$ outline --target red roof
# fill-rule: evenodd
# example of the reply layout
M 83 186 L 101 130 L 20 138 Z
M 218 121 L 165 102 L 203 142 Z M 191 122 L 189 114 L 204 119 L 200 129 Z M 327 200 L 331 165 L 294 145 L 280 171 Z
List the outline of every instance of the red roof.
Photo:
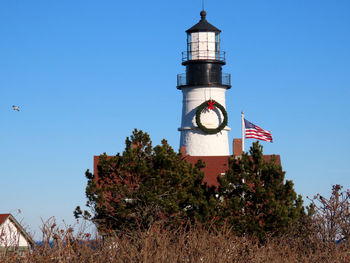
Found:
M 94 176 L 97 176 L 98 172 L 97 166 L 99 161 L 99 156 L 94 156 L 94 161 L 93 159 L 94 166 L 93 170 Z
M 213 186 L 218 186 L 217 177 L 219 175 L 226 172 L 228 169 L 229 158 L 233 156 L 191 156 L 187 155 L 184 159 L 188 162 L 194 165 L 200 159 L 206 163 L 206 167 L 202 169 L 204 173 L 204 177 L 203 181 L 207 183 L 208 185 Z M 270 162 L 272 156 L 274 156 L 276 164 L 281 165 L 280 155 L 265 155 L 263 157 L 266 162 Z M 97 167 L 99 159 L 99 156 L 94 156 L 94 175 L 98 177 L 98 171 Z
M 2 225 L 11 214 L 0 214 L 0 225 Z
M 189 155 L 184 158 L 188 161 L 188 162 L 194 165 L 198 160 L 202 160 L 206 163 L 206 167 L 204 169 L 203 167 L 204 177 L 203 181 L 207 183 L 208 185 L 213 186 L 218 186 L 217 176 L 221 174 L 226 172 L 228 169 L 229 158 L 233 157 L 231 156 L 189 156 Z M 266 162 L 270 162 L 272 156 L 274 156 L 276 164 L 281 165 L 280 157 L 279 155 L 264 155 L 263 157 Z
M 202 160 L 207 165 L 202 170 L 204 173 L 204 177 L 203 181 L 210 185 L 218 186 L 217 177 L 219 174 L 224 173 L 228 170 L 228 166 L 229 162 L 228 161 L 231 156 L 189 156 L 189 155 L 185 157 L 186 161 L 194 165 L 197 161 Z

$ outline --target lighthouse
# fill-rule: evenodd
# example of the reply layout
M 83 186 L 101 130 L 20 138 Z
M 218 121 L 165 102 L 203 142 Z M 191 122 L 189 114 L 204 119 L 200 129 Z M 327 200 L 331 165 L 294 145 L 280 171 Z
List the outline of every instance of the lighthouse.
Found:
M 208 22 L 206 18 L 206 13 L 203 9 L 200 13 L 201 18 L 199 22 L 186 31 L 187 35 L 187 50 L 182 53 L 182 65 L 186 67 L 186 73 L 177 75 L 177 89 L 181 90 L 183 97 L 181 126 L 178 130 L 180 131 L 180 148 L 186 149 L 186 155 L 193 156 L 226 156 L 230 155 L 229 151 L 228 132 L 231 129 L 227 126 L 228 122 L 228 115 L 226 109 L 226 90 L 231 89 L 231 78 L 230 74 L 223 73 L 222 68 L 226 63 L 225 52 L 221 50 L 220 44 L 220 30 Z
M 199 22 L 187 30 L 187 50 L 182 53 L 182 64 L 186 69 L 185 73 L 177 75 L 177 89 L 181 90 L 183 95 L 182 106 L 182 115 L 180 131 L 180 151 L 183 160 L 193 165 L 197 164 L 199 160 L 205 163 L 205 166 L 201 168 L 203 175 L 203 182 L 210 186 L 219 187 L 218 177 L 226 173 L 229 168 L 231 157 L 238 159 L 242 156 L 242 138 L 233 139 L 233 154 L 230 155 L 229 148 L 228 133 L 230 129 L 228 126 L 228 114 L 226 110 L 226 91 L 231 88 L 231 78 L 230 74 L 223 73 L 222 68 L 226 63 L 225 52 L 221 50 L 220 35 L 221 31 L 206 20 L 206 13 L 203 9 L 200 13 L 201 18 Z M 281 166 L 280 155 L 264 155 L 263 158 L 268 163 L 272 161 Z M 98 179 L 98 165 L 100 156 L 94 156 L 94 174 Z

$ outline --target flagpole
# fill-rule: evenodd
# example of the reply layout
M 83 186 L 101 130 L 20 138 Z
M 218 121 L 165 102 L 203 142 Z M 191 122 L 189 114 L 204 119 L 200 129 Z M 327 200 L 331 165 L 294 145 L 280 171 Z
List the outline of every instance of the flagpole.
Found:
M 245 130 L 244 117 L 244 113 L 242 110 L 241 115 L 242 131 L 242 154 L 245 150 Z

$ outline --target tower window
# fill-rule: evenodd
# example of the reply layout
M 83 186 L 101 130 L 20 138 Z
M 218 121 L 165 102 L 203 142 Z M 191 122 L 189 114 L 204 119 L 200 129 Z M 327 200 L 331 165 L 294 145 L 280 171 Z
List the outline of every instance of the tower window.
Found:
M 215 35 L 215 49 L 216 59 L 219 59 L 220 53 L 220 35 L 221 34 L 217 33 Z
M 215 34 L 214 32 L 194 32 L 196 33 L 191 33 L 187 40 L 188 42 L 188 49 L 187 49 L 190 54 L 190 59 L 216 59 L 216 51 L 217 47 L 216 43 Z
M 190 59 L 191 59 L 191 34 L 187 34 L 187 58 Z

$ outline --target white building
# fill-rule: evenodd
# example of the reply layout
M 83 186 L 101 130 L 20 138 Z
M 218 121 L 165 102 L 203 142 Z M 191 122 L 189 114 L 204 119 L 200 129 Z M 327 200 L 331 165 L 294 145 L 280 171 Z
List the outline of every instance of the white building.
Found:
M 0 254 L 10 252 L 16 251 L 20 253 L 30 250 L 34 246 L 34 242 L 27 232 L 23 228 L 11 214 L 0 214 Z

